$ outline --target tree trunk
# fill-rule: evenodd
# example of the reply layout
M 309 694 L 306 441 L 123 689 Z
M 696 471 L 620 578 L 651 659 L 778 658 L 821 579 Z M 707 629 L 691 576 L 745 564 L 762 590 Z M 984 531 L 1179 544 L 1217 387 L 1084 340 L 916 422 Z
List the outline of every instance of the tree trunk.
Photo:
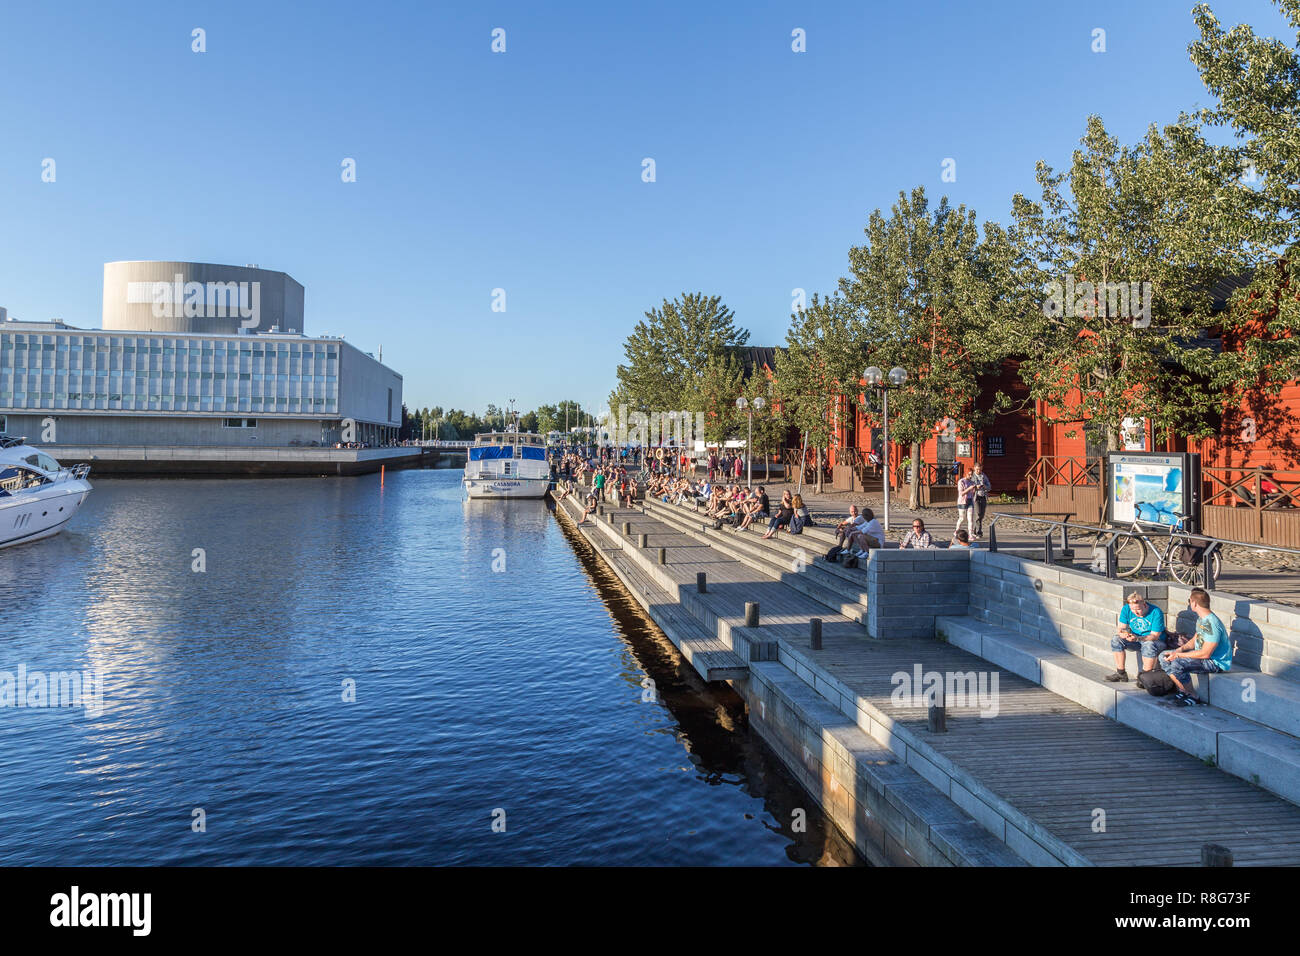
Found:
M 816 491 L 819 495 L 823 493 L 822 449 L 819 445 L 816 450 L 816 463 L 815 467 L 816 487 Z
M 910 447 L 911 464 L 911 476 L 909 484 L 909 509 L 917 510 L 919 506 L 920 460 L 920 443 L 913 442 Z

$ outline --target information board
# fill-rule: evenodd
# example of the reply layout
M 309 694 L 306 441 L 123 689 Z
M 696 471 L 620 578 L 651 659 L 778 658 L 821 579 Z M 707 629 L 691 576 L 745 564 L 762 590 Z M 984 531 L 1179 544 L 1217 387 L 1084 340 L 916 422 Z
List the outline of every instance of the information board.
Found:
M 1107 515 L 1112 524 L 1127 525 L 1135 521 L 1155 525 L 1175 525 L 1180 513 L 1191 516 L 1184 526 L 1188 530 L 1196 530 L 1199 501 L 1199 454 L 1125 451 L 1106 453 Z

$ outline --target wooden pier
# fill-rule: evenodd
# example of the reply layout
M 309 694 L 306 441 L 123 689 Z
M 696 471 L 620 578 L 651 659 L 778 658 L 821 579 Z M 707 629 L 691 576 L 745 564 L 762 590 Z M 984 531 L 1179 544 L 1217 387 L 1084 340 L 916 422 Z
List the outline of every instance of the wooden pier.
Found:
M 915 589 L 890 607 L 868 607 L 876 566 L 857 572 L 820 562 L 826 533 L 799 541 L 784 535 L 780 547 L 756 543 L 759 533 L 714 532 L 691 510 L 652 503 L 648 509 L 604 507 L 581 526 L 587 538 L 704 678 L 729 680 L 749 703 L 751 721 L 850 840 L 875 862 L 936 865 L 1200 865 L 1202 844 L 1215 843 L 1230 848 L 1236 865 L 1300 865 L 1300 807 L 1188 753 L 1024 676 L 1024 667 L 1001 665 L 932 636 L 882 639 L 870 633 L 903 618 L 896 609 L 913 605 L 931 633 L 950 610 L 942 605 L 949 564 L 966 556 L 936 552 L 892 552 L 878 564 L 906 566 L 889 584 L 915 579 Z M 946 730 L 935 731 L 925 702 L 898 701 L 899 674 L 914 674 L 918 664 L 923 672 L 996 675 L 996 714 L 987 700 L 946 707 Z M 1259 741 L 1259 726 L 1231 726 L 1214 724 L 1222 739 Z M 575 521 L 582 504 L 571 497 L 556 504 L 562 520 Z M 814 617 L 821 620 L 821 649 L 811 649 L 810 631 Z M 740 560 L 744 548 L 766 549 L 777 557 Z M 747 604 L 758 604 L 758 626 L 746 626 Z M 796 566 L 803 548 L 817 575 Z M 795 558 L 788 572 L 778 564 L 781 554 Z M 1189 719 L 1177 709 L 1169 707 L 1171 720 Z M 699 573 L 706 574 L 706 590 L 696 589 Z M 1206 811 L 1186 820 L 1195 806 Z

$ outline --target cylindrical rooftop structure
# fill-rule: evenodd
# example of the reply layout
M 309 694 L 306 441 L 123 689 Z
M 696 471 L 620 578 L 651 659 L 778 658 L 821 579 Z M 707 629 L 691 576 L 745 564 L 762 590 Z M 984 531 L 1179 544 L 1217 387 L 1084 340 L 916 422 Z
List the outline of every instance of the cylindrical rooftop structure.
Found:
M 117 261 L 104 265 L 103 322 L 104 330 L 143 331 L 201 334 L 237 334 L 242 329 L 257 332 L 304 333 L 304 287 L 286 273 L 257 268 L 203 263 L 159 261 Z

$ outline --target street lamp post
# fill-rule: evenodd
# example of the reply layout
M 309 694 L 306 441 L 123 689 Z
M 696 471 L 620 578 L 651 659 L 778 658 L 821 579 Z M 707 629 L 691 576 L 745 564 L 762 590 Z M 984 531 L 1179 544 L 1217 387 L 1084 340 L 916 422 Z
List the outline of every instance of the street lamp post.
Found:
M 765 404 L 765 400 L 761 395 L 749 400 L 742 396 L 736 400 L 736 406 L 739 410 L 747 412 L 748 424 L 746 448 L 746 462 L 747 486 L 752 487 L 752 418 L 754 409 L 761 410 Z
M 864 371 L 864 378 L 870 388 L 878 389 L 882 395 L 883 438 L 882 443 L 882 464 L 884 496 L 884 507 L 883 526 L 885 531 L 889 531 L 889 494 L 890 496 L 888 417 L 888 389 L 901 387 L 907 381 L 907 372 L 900 367 L 893 367 L 886 376 L 879 367 L 871 366 Z M 917 463 L 913 463 L 913 467 L 917 467 Z

